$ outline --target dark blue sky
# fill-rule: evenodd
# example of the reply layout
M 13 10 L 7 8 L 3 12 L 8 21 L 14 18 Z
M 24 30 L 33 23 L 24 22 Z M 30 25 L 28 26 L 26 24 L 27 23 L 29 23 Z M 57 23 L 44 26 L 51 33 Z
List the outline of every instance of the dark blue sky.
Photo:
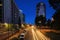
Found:
M 50 3 L 49 5 L 48 0 L 15 0 L 16 3 L 19 9 L 21 9 L 25 15 L 25 22 L 30 24 L 34 24 L 34 22 L 36 14 L 36 5 L 40 2 L 44 2 L 46 5 L 46 17 L 47 19 L 51 19 L 51 18 L 55 11 L 51 6 L 50 8 Z

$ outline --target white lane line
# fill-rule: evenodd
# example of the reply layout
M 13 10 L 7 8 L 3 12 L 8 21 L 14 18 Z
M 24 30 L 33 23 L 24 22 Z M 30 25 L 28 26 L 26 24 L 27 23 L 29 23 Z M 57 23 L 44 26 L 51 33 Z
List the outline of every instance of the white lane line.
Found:
M 41 36 L 41 40 L 51 40 L 48 38 L 43 34 L 39 31 L 36 31 L 37 35 L 39 35 L 40 38 Z
M 38 40 L 38 38 L 36 34 L 32 28 L 33 39 L 36 40 Z
M 33 31 L 35 36 L 35 40 L 38 40 L 37 34 L 34 32 L 34 29 Z
M 33 28 L 32 30 L 33 40 L 35 40 L 35 35 L 34 37 Z

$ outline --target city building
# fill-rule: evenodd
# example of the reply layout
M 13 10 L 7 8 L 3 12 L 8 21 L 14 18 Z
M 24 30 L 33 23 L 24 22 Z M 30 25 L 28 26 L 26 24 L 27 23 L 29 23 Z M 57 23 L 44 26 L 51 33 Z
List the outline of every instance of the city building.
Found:
M 21 24 L 25 24 L 25 15 L 20 9 L 20 12 Z
M 12 19 L 11 14 L 11 0 L 0 0 L 0 23 L 11 23 L 11 17 Z
M 21 25 L 21 21 L 19 13 L 20 13 L 20 12 L 14 0 L 0 0 L 0 28 L 3 28 L 4 26 L 4 30 L 14 30 L 12 29 L 16 30 L 20 30 L 19 29 Z M 2 26 L 2 24 L 3 24 L 3 25 Z
M 11 1 L 11 10 L 12 14 L 11 12 L 12 16 L 12 23 L 17 24 L 18 24 L 19 16 L 19 11 L 18 7 L 17 7 L 15 2 L 12 0 Z
M 45 25 L 46 19 L 46 8 L 44 3 L 43 2 L 39 2 L 36 7 L 36 13 L 35 24 L 38 26 Z
M 11 12 L 12 14 L 11 9 L 11 0 L 3 0 L 4 5 L 3 3 L 4 10 L 3 8 L 4 12 L 4 23 L 13 23 L 11 21 L 12 17 Z
M 0 1 L 0 23 L 1 23 L 3 19 L 2 15 L 3 15 L 2 11 L 3 5 L 1 4 L 3 4 L 1 0 Z
M 43 15 L 45 18 L 46 14 L 46 8 L 44 3 L 42 2 L 41 2 L 37 4 L 36 9 L 36 16 L 38 16 Z
M 15 2 L 13 1 L 15 0 L 0 0 L 0 23 L 11 23 L 18 24 L 19 16 L 19 11 L 18 7 L 17 7 Z

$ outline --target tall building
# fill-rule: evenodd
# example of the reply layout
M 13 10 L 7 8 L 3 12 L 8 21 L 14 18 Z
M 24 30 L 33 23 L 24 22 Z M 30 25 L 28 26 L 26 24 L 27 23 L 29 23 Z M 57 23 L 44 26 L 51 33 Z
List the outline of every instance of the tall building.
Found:
M 15 2 L 13 1 L 15 0 L 0 0 L 0 23 L 12 23 L 17 24 L 18 23 L 19 15 L 19 11 L 18 7 L 17 7 Z
M 46 8 L 44 3 L 42 2 L 41 2 L 37 4 L 36 9 L 36 16 L 38 16 L 43 15 L 45 18 L 46 14 Z
M 18 24 L 19 16 L 19 11 L 18 7 L 17 7 L 15 2 L 12 0 L 11 1 L 11 6 L 12 18 L 12 23 L 17 24 Z
M 42 2 L 41 2 L 37 4 L 36 9 L 36 13 L 35 24 L 38 26 L 45 25 L 46 19 L 46 8 L 44 3 Z
M 6 23 L 4 22 L 9 23 L 11 23 L 11 17 L 12 19 L 11 14 L 11 0 L 0 0 L 0 23 Z
M 24 15 L 22 11 L 21 13 L 21 9 L 20 12 L 21 24 L 24 24 L 25 22 L 25 13 Z
M 3 21 L 4 17 L 3 18 L 4 15 L 4 9 L 3 11 L 4 7 L 3 6 L 4 4 L 2 0 L 0 0 L 0 23 L 3 23 L 4 19 Z

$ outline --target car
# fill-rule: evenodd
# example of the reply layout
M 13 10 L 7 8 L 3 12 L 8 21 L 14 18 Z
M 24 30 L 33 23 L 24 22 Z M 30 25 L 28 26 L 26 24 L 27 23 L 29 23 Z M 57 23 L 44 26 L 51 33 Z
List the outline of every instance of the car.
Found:
M 24 40 L 25 36 L 25 33 L 21 33 L 18 37 L 19 40 Z
M 26 29 L 24 29 L 23 33 L 26 33 Z

